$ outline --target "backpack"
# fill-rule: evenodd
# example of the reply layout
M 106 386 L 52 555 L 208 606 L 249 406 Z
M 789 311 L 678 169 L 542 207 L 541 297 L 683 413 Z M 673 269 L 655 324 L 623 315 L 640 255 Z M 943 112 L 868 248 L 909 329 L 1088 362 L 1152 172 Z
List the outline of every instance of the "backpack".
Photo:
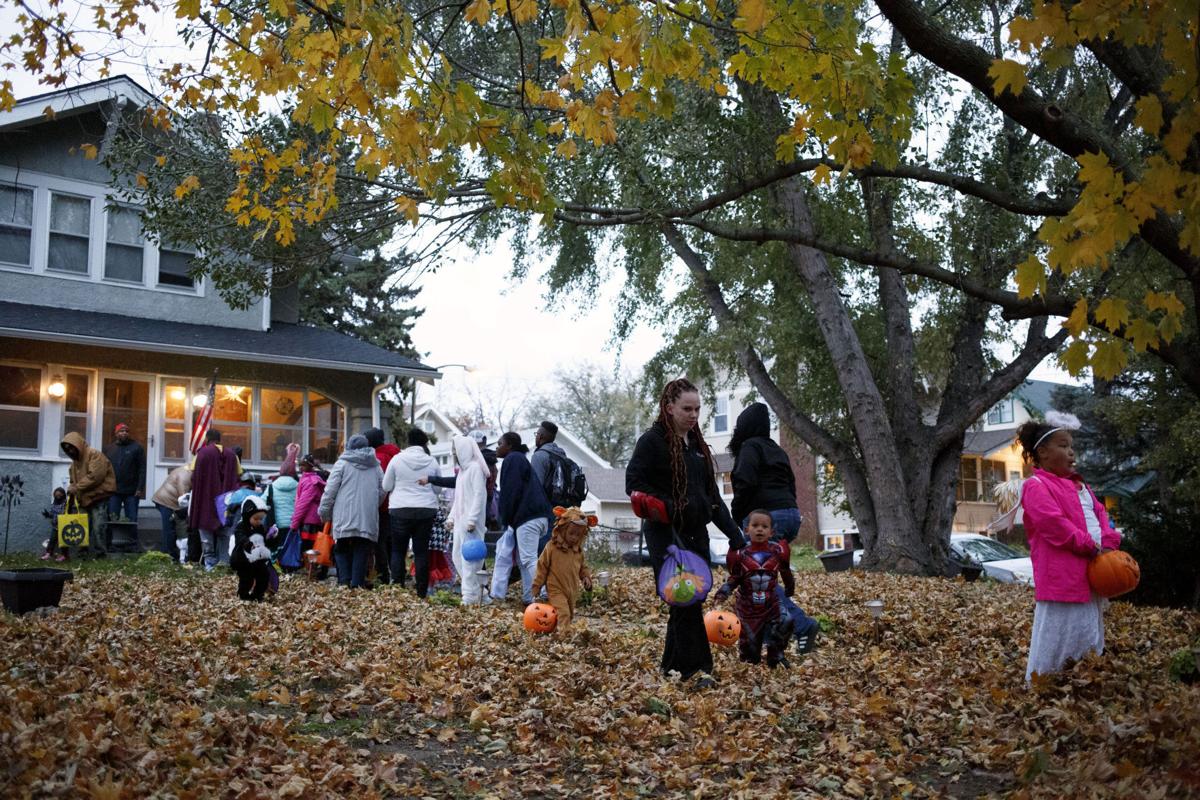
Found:
M 580 466 L 568 457 L 559 455 L 548 450 L 547 455 L 551 458 L 550 467 L 545 475 L 543 487 L 547 498 L 552 506 L 561 506 L 565 508 L 581 506 L 589 492 L 586 477 Z

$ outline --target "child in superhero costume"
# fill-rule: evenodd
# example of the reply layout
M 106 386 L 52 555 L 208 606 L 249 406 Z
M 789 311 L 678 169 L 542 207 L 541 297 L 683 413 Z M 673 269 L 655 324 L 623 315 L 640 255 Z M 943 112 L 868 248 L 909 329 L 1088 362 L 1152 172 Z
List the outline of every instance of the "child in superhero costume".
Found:
M 777 582 L 782 582 L 786 597 L 794 594 L 794 579 L 790 567 L 790 551 L 786 541 L 771 542 L 773 525 L 769 511 L 755 510 L 748 515 L 746 531 L 751 543 L 739 550 L 730 550 L 727 559 L 730 577 L 716 593 L 716 602 L 723 602 L 737 589 L 736 613 L 741 623 L 739 659 L 749 663 L 760 663 L 764 644 L 766 648 L 766 663 L 771 667 L 786 663 L 784 653 L 792 634 L 792 619 L 781 613 L 781 606 L 775 590 Z

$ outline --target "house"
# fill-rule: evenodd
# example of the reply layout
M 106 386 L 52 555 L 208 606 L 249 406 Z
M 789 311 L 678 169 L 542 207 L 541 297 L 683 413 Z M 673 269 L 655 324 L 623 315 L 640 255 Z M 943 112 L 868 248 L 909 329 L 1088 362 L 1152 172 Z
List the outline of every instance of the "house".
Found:
M 138 207 L 112 202 L 110 188 L 119 178 L 82 154 L 86 145 L 104 152 L 118 127 L 119 115 L 154 104 L 153 97 L 133 81 L 120 77 L 24 99 L 0 115 L 0 475 L 21 477 L 24 489 L 22 504 L 13 509 L 10 548 L 35 549 L 49 529 L 40 515 L 54 487 L 65 484 L 69 463 L 58 447 L 65 432 L 79 432 L 94 448 L 106 445 L 117 422 L 125 422 L 148 453 L 144 496 L 149 498 L 171 469 L 186 462 L 192 421 L 205 401 L 210 378 L 217 376 L 212 426 L 222 432 L 224 445 L 241 447 L 244 467 L 267 474 L 277 469 L 290 441 L 327 463 L 335 460 L 349 434 L 381 422 L 377 395 L 398 376 L 430 381 L 440 376 L 434 369 L 349 336 L 299 324 L 295 287 L 276 287 L 247 309 L 233 309 L 219 297 L 209 279 L 195 281 L 187 274 L 193 252 L 185 243 L 157 243 L 142 233 Z M 141 533 L 146 541 L 158 541 L 158 514 L 144 500 Z
M 464 433 L 447 415 L 433 405 L 417 405 L 412 423 L 430 437 L 429 452 L 436 460 L 443 476 L 454 475 L 453 437 Z

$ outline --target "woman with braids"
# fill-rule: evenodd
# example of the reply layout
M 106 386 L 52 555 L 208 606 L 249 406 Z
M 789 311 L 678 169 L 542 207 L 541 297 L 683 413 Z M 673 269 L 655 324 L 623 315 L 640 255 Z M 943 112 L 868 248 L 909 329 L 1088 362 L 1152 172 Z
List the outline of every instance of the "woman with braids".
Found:
M 626 469 L 626 488 L 636 514 L 643 519 L 642 526 L 655 574 L 660 573 L 667 551 L 677 533 L 682 545 L 707 561 L 709 557 L 708 523 L 713 522 L 730 538 L 730 548 L 740 549 L 746 542 L 722 501 L 715 481 L 713 456 L 699 429 L 700 398 L 697 388 L 684 377 L 667 383 L 662 392 L 657 420 L 639 439 Z M 703 620 L 703 604 L 670 608 L 661 666 L 663 673 L 677 672 L 683 681 L 698 676 L 695 688 L 706 688 L 716 683 L 711 675 L 713 662 Z

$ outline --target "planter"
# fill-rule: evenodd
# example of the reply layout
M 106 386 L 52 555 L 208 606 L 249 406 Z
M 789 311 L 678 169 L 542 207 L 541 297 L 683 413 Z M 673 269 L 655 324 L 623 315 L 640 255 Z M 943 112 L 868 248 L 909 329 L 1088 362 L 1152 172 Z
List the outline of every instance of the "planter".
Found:
M 0 599 L 7 610 L 15 614 L 24 614 L 42 607 L 57 607 L 61 599 L 64 583 L 73 579 L 73 573 L 67 570 L 48 568 L 30 568 L 0 571 Z
M 846 571 L 850 570 L 853 565 L 853 550 L 847 549 L 848 550 L 835 551 L 824 553 L 817 556 L 827 573 Z
M 975 582 L 981 575 L 984 569 L 980 566 L 967 566 L 965 565 L 961 567 L 960 573 L 966 582 Z

